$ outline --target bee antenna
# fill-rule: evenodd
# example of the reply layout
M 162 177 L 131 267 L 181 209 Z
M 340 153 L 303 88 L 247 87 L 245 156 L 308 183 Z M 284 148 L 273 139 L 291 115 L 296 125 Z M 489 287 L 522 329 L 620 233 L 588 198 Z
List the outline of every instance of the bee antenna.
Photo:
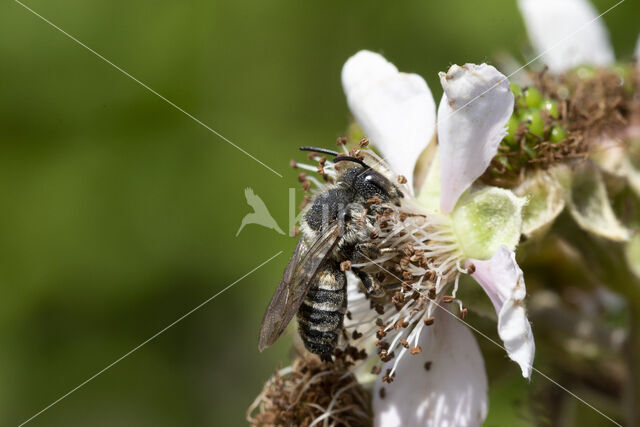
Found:
M 368 169 L 370 168 L 364 161 L 356 157 L 348 156 L 339 156 L 333 159 L 333 163 L 336 163 L 340 161 L 350 161 L 358 164 L 362 166 L 363 168 Z
M 336 151 L 318 147 L 304 146 L 303 146 L 299 148 L 302 151 L 307 151 L 321 153 L 330 155 L 334 156 L 338 156 L 340 154 Z
M 302 151 L 307 151 L 321 153 L 331 155 L 336 157 L 332 160 L 334 164 L 340 161 L 351 161 L 358 164 L 362 166 L 366 169 L 369 169 L 369 166 L 360 159 L 356 157 L 344 155 L 336 151 L 318 147 L 304 146 L 298 148 Z

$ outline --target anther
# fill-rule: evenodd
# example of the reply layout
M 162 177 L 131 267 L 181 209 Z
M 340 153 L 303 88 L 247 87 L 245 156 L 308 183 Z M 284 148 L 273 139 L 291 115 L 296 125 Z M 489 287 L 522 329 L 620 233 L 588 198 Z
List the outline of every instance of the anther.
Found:
M 384 306 L 381 304 L 376 303 L 373 308 L 374 308 L 377 313 L 381 315 L 384 314 Z
M 394 382 L 393 381 L 395 377 L 395 372 L 392 376 L 391 371 L 391 369 L 387 369 L 386 374 L 382 377 L 382 381 L 388 383 Z

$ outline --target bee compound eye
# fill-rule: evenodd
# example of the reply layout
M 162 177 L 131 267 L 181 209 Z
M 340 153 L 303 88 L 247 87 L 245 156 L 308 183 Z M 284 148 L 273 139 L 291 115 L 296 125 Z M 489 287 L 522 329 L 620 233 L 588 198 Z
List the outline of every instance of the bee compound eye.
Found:
M 341 221 L 344 223 L 349 222 L 352 218 L 352 217 L 348 209 L 346 209 L 342 211 L 341 216 Z

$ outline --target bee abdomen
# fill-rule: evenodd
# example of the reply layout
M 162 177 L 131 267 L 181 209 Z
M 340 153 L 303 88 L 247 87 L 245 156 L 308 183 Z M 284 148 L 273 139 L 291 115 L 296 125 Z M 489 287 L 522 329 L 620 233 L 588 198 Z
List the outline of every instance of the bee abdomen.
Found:
M 324 360 L 330 360 L 340 332 L 346 310 L 346 277 L 334 263 L 327 263 L 317 275 L 298 312 L 299 329 L 301 337 L 307 349 L 312 352 L 319 355 Z

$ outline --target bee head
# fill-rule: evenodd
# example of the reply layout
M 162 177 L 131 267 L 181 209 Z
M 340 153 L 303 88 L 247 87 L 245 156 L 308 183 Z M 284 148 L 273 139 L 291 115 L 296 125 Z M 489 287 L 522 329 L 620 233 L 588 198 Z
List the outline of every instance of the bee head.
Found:
M 377 197 L 384 203 L 392 203 L 396 205 L 400 205 L 400 199 L 404 197 L 403 193 L 393 183 L 380 173 L 370 168 L 364 168 L 355 166 L 346 170 L 341 176 L 340 181 L 352 187 L 356 194 L 366 200 Z
M 380 198 L 383 203 L 392 203 L 398 206 L 400 205 L 400 199 L 404 197 L 403 193 L 394 184 L 381 174 L 370 167 L 361 159 L 357 157 L 342 155 L 335 151 L 316 147 L 306 147 L 300 147 L 300 150 L 327 154 L 335 156 L 333 160 L 334 163 L 346 161 L 355 163 L 360 166 L 354 166 L 345 170 L 340 176 L 339 181 L 351 187 L 358 196 L 362 197 L 365 201 L 375 197 Z

